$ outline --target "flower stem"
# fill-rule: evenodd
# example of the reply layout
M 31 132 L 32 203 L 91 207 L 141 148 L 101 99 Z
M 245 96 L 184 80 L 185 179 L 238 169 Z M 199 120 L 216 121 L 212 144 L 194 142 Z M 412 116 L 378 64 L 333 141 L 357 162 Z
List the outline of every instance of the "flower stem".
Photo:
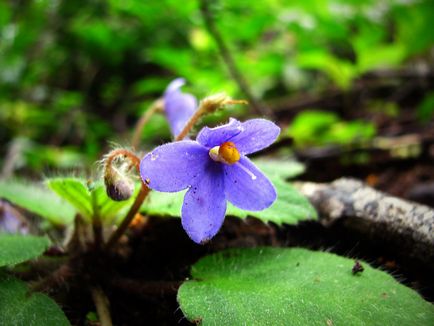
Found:
M 100 287 L 92 287 L 91 290 L 92 297 L 96 308 L 101 326 L 113 326 L 109 308 L 109 302 L 107 297 Z
M 141 188 L 133 204 L 127 214 L 118 228 L 111 235 L 105 246 L 107 250 L 111 248 L 119 239 L 124 233 L 127 229 L 129 225 L 140 208 L 144 200 L 148 194 L 150 190 L 142 181 L 141 183 Z M 105 163 L 105 169 L 109 168 L 111 163 L 115 157 L 122 155 L 128 157 L 133 164 L 139 174 L 140 172 L 140 159 L 133 153 L 127 150 L 123 149 L 119 149 L 111 152 L 107 157 Z
M 66 280 L 73 276 L 73 270 L 68 261 L 67 263 L 62 264 L 59 268 L 44 278 L 36 282 L 30 284 L 30 292 L 37 292 L 39 291 L 44 292 L 62 285 L 65 284 Z
M 144 127 L 149 121 L 152 116 L 157 112 L 163 109 L 163 101 L 162 99 L 158 99 L 152 103 L 149 109 L 145 111 L 137 123 L 134 129 L 134 131 L 131 143 L 132 148 L 135 149 L 139 146 L 140 138 L 142 131 Z
M 141 188 L 134 202 L 121 224 L 116 230 L 110 237 L 106 245 L 106 249 L 110 249 L 119 239 L 124 233 L 140 208 L 144 200 L 147 196 L 150 190 L 143 182 Z
M 193 127 L 203 114 L 199 108 L 189 120 L 182 130 L 175 139 L 175 141 L 179 141 L 185 138 Z
M 104 240 L 103 235 L 103 228 L 101 218 L 99 211 L 99 206 L 97 203 L 96 193 L 92 191 L 92 204 L 94 212 L 92 219 L 92 223 L 94 238 L 94 242 L 95 248 L 101 248 L 102 245 Z
M 198 108 L 193 115 L 189 120 L 182 130 L 175 139 L 175 141 L 179 141 L 185 138 L 191 130 L 197 123 L 200 118 L 207 113 L 211 113 L 222 107 L 226 105 L 239 104 L 248 104 L 248 102 L 244 100 L 234 100 L 224 94 L 217 94 L 205 98 L 200 102 Z
M 132 164 L 136 169 L 139 172 L 140 159 L 132 152 L 128 150 L 124 149 L 120 148 L 122 149 L 116 149 L 112 151 L 106 156 L 105 155 L 104 164 L 104 171 L 108 171 L 111 167 L 113 160 L 120 156 L 123 156 L 129 159 Z

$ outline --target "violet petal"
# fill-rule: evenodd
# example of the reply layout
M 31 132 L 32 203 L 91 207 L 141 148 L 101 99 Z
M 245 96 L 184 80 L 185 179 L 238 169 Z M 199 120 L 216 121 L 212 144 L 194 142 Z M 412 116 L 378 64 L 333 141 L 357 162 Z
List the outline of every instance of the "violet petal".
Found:
M 270 121 L 263 119 L 253 119 L 245 122 L 241 124 L 242 131 L 231 139 L 241 154 L 245 155 L 256 152 L 269 146 L 276 140 L 280 133 L 280 129 L 277 125 Z
M 272 205 L 272 203 L 276 200 L 277 196 L 275 188 L 266 176 L 246 157 L 242 157 L 236 164 L 224 166 L 225 178 L 225 192 L 227 200 L 237 207 L 245 210 L 256 211 L 262 210 Z
M 224 220 L 226 209 L 226 203 L 224 189 L 224 180 L 222 170 L 222 165 L 214 162 L 209 162 L 206 173 L 189 189 L 185 196 L 181 214 L 183 227 L 191 239 L 196 243 L 203 244 L 213 237 L 220 229 Z
M 198 134 L 196 139 L 199 143 L 208 148 L 211 148 L 215 146 L 219 146 L 223 143 L 230 140 L 241 132 L 241 122 L 235 119 L 231 118 L 228 123 L 217 127 L 212 128 L 204 127 Z
M 184 84 L 186 80 L 179 78 L 171 82 L 168 86 L 164 94 L 164 105 L 165 111 L 169 124 L 172 134 L 176 137 L 182 130 L 198 106 L 197 100 L 192 94 L 183 93 L 180 89 Z
M 194 141 L 180 141 L 162 145 L 156 148 L 145 156 L 140 163 L 140 173 L 143 181 L 152 189 L 165 192 L 175 192 L 180 191 L 198 182 L 202 177 L 205 172 L 206 163 L 210 161 L 208 151 L 206 148 Z

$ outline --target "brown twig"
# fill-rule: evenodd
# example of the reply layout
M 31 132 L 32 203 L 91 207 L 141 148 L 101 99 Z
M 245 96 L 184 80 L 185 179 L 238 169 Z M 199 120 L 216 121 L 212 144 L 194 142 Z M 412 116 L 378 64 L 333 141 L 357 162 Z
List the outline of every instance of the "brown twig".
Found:
M 255 97 L 252 92 L 250 86 L 238 68 L 232 55 L 230 50 L 218 29 L 213 18 L 210 6 L 210 0 L 201 0 L 200 3 L 201 12 L 205 22 L 205 24 L 209 32 L 216 42 L 219 52 L 223 59 L 223 61 L 226 65 L 230 74 L 246 97 L 251 104 L 253 109 L 257 114 L 266 115 L 272 117 L 273 115 L 272 111 Z

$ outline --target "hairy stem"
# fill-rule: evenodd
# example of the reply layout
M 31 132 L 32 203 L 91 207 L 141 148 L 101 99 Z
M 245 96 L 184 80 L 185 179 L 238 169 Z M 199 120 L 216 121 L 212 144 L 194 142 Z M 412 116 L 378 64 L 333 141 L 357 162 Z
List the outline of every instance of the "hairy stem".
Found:
M 150 191 L 150 190 L 143 182 L 141 188 L 134 202 L 120 226 L 116 230 L 110 237 L 106 245 L 106 249 L 109 249 L 117 242 L 127 229 L 129 225 L 140 208 L 143 202 Z
M 101 248 L 102 245 L 104 240 L 103 235 L 103 229 L 102 224 L 101 217 L 99 213 L 99 205 L 98 205 L 95 192 L 92 192 L 92 204 L 94 212 L 92 219 L 92 224 L 94 236 L 94 244 L 96 248 Z
M 185 138 L 189 133 L 193 127 L 204 113 L 202 109 L 201 111 L 200 107 L 193 115 L 189 120 L 182 130 L 175 139 L 175 141 L 179 141 Z
M 121 224 L 111 235 L 105 247 L 109 249 L 117 242 L 127 229 L 129 225 L 140 208 L 144 200 L 148 194 L 150 190 L 142 181 L 141 184 L 141 188 L 134 202 Z M 107 171 L 110 167 L 114 159 L 118 156 L 123 155 L 129 158 L 134 165 L 138 174 L 140 174 L 140 159 L 133 153 L 127 150 L 123 149 L 119 149 L 111 152 L 107 157 L 105 163 L 105 170 Z
M 132 148 L 135 149 L 139 146 L 140 138 L 142 132 L 144 127 L 155 113 L 163 109 L 163 101 L 162 99 L 158 99 L 152 103 L 149 109 L 145 111 L 137 123 L 134 129 L 133 135 L 131 143 Z
M 216 43 L 221 56 L 222 56 L 223 60 L 227 67 L 230 74 L 246 97 L 251 104 L 254 111 L 258 114 L 272 116 L 273 114 L 271 110 L 260 102 L 252 93 L 250 86 L 238 68 L 228 46 L 220 33 L 215 23 L 210 7 L 210 0 L 201 0 L 200 3 L 201 12 L 205 22 L 206 27 Z
M 63 284 L 66 280 L 72 276 L 72 271 L 71 267 L 68 261 L 62 265 L 56 270 L 44 278 L 38 281 L 31 283 L 30 287 L 30 291 L 34 292 L 41 291 L 46 291 L 57 287 Z
M 107 297 L 100 287 L 92 287 L 91 290 L 92 297 L 95 304 L 95 305 L 101 326 L 113 326 L 109 308 L 109 301 Z
M 229 97 L 223 93 L 222 94 L 218 94 L 207 97 L 202 100 L 199 104 L 198 108 L 175 139 L 175 141 L 179 141 L 185 138 L 191 130 L 197 123 L 202 116 L 208 113 L 214 112 L 221 107 L 226 105 L 239 104 L 248 104 L 248 102 L 244 100 L 233 100 Z
M 105 157 L 104 162 L 104 171 L 108 171 L 110 169 L 113 162 L 117 157 L 122 156 L 123 156 L 129 159 L 133 166 L 136 168 L 137 172 L 139 172 L 140 159 L 132 152 L 128 150 L 124 149 L 120 148 L 122 149 L 116 149 L 112 151 Z

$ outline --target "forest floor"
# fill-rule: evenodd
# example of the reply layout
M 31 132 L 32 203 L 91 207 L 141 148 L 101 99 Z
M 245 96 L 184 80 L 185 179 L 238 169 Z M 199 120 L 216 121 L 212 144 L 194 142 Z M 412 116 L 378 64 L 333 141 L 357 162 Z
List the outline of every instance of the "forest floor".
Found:
M 187 236 L 181 227 L 179 219 L 146 217 L 140 227 L 131 230 L 129 241 L 120 244 L 113 256 L 107 257 L 90 254 L 88 261 L 92 266 L 93 274 L 85 278 L 75 277 L 74 282 L 59 288 L 52 295 L 62 302 L 69 319 L 74 324 L 98 325 L 85 319 L 86 314 L 95 309 L 85 284 L 92 285 L 95 276 L 109 299 L 114 325 L 180 325 L 189 324 L 178 307 L 176 299 L 177 287 L 189 277 L 190 266 L 203 256 L 229 247 L 281 246 L 288 247 L 298 246 L 329 251 L 356 259 L 365 260 L 375 267 L 386 270 L 403 283 L 417 290 L 427 300 L 434 301 L 434 266 L 412 258 L 381 239 L 372 239 L 359 232 L 347 229 L 341 222 L 325 228 L 318 222 L 304 222 L 296 226 L 279 227 L 271 223 L 267 225 L 251 217 L 245 220 L 228 217 L 218 235 L 209 243 L 203 246 L 196 245 Z M 368 77 L 349 94 L 334 93 L 330 96 L 299 102 L 280 103 L 276 114 L 279 121 L 290 121 L 294 115 L 313 103 L 319 108 L 336 112 L 345 119 L 366 119 L 375 123 L 377 127 L 377 136 L 389 139 L 387 145 L 382 148 L 332 146 L 299 150 L 295 152 L 295 157 L 306 165 L 306 171 L 298 180 L 317 182 L 330 182 L 341 177 L 353 177 L 361 180 L 374 188 L 395 196 L 434 207 L 434 122 L 420 123 L 416 117 L 416 105 L 433 81 L 421 85 L 417 79 L 389 86 L 370 88 L 372 81 Z M 389 98 L 398 104 L 399 115 L 391 116 L 381 111 L 363 110 L 367 99 L 380 99 Z M 285 141 L 273 145 L 269 152 L 291 144 Z M 361 162 L 350 159 L 362 153 L 368 158 Z M 396 155 L 396 147 L 401 149 L 400 155 Z

